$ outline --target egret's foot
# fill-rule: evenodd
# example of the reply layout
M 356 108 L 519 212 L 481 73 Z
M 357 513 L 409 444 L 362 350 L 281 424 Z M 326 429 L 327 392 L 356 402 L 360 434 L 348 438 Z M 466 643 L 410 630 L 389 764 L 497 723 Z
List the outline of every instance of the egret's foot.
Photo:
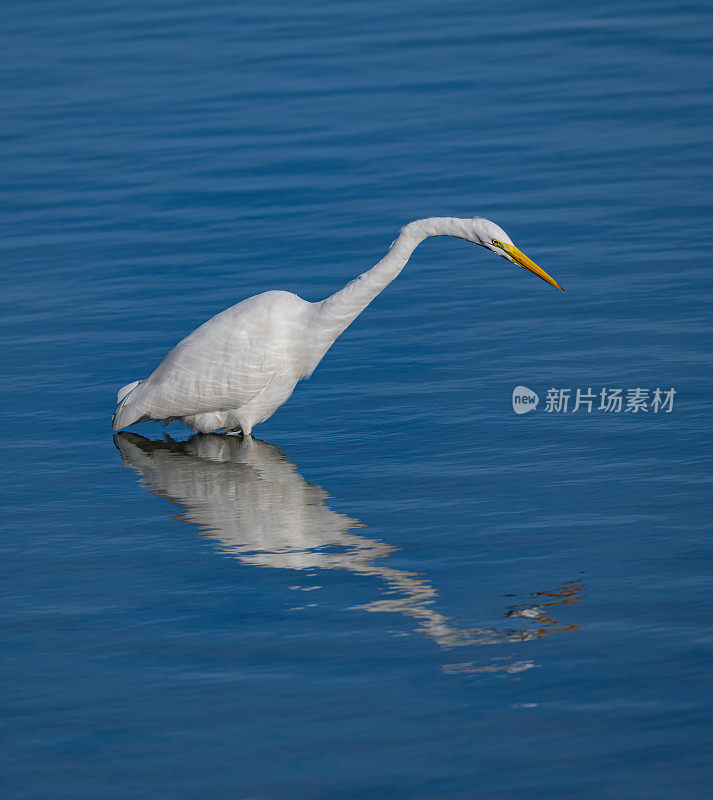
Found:
M 245 439 L 252 439 L 252 436 L 250 432 L 246 432 L 239 428 L 220 432 L 224 435 L 229 436 L 240 436 Z

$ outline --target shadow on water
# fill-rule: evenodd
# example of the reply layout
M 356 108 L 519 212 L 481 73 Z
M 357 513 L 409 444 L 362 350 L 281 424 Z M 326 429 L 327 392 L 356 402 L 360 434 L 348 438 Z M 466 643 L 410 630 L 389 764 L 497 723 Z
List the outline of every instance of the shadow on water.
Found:
M 560 623 L 552 614 L 552 606 L 579 602 L 584 589 L 577 579 L 552 591 L 534 592 L 532 601 L 506 609 L 504 616 L 523 625 L 519 628 L 466 628 L 455 625 L 451 619 L 432 608 L 439 595 L 434 585 L 414 572 L 392 568 L 381 562 L 396 549 L 387 543 L 353 532 L 365 525 L 357 519 L 333 511 L 326 503 L 327 493 L 319 487 L 310 484 L 276 446 L 256 439 L 222 435 L 196 435 L 187 441 L 153 440 L 127 431 L 113 436 L 125 465 L 138 472 L 156 495 L 167 498 L 183 509 L 182 519 L 203 529 L 222 551 L 248 565 L 295 570 L 344 570 L 382 580 L 387 598 L 352 607 L 373 612 L 401 613 L 415 621 L 417 630 L 445 649 L 468 645 L 484 645 L 527 641 L 558 632 L 575 630 L 577 626 Z M 482 669 L 515 672 L 533 666 L 532 662 L 517 662 Z M 479 671 L 468 664 L 446 666 L 446 672 Z

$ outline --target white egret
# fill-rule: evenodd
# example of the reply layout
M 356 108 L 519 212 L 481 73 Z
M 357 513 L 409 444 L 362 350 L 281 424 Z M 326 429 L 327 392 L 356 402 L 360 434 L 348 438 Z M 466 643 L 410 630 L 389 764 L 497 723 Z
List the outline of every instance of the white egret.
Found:
M 482 218 L 438 217 L 414 221 L 404 227 L 384 258 L 333 295 L 320 302 L 308 302 L 289 292 L 269 291 L 244 300 L 213 317 L 177 344 L 147 378 L 127 384 L 118 393 L 112 427 L 118 430 L 145 420 L 180 420 L 199 432 L 240 431 L 247 437 L 255 425 L 268 419 L 291 395 L 299 380 L 310 376 L 334 341 L 386 286 L 398 276 L 418 244 L 431 236 L 450 236 L 473 242 L 526 269 L 562 291 L 561 286 L 515 246 L 505 232 L 493 222 Z

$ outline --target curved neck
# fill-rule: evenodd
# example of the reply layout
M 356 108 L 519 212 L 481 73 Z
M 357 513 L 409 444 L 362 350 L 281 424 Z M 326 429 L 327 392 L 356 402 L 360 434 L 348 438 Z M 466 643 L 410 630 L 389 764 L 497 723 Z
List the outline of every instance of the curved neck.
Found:
M 435 217 L 411 222 L 403 228 L 385 256 L 376 265 L 347 284 L 344 288 L 322 301 L 320 305 L 320 317 L 325 329 L 334 341 L 369 304 L 381 292 L 399 275 L 417 246 L 427 238 L 435 236 L 451 236 L 465 239 L 466 230 L 465 226 L 468 221 L 452 217 Z

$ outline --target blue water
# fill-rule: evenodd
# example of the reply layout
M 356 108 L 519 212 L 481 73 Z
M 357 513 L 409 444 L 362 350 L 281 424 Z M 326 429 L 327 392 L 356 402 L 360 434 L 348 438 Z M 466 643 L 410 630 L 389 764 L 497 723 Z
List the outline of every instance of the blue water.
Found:
M 88 4 L 72 1 L 3 3 L 0 216 L 3 491 L 2 553 L 3 799 L 281 798 L 702 798 L 710 795 L 712 684 L 711 406 L 713 147 L 713 21 L 706 3 L 471 3 L 460 0 L 321 3 L 137 2 Z M 271 287 L 319 300 L 379 259 L 403 223 L 441 214 L 490 217 L 563 285 L 567 294 L 461 240 L 428 240 L 401 275 L 337 342 L 315 374 L 271 420 L 254 430 L 258 441 L 191 436 L 184 427 L 140 425 L 114 442 L 110 422 L 117 387 L 146 375 L 177 340 L 223 307 Z M 549 388 L 676 388 L 671 412 L 546 412 Z M 540 395 L 537 411 L 514 415 L 511 392 L 520 383 Z

